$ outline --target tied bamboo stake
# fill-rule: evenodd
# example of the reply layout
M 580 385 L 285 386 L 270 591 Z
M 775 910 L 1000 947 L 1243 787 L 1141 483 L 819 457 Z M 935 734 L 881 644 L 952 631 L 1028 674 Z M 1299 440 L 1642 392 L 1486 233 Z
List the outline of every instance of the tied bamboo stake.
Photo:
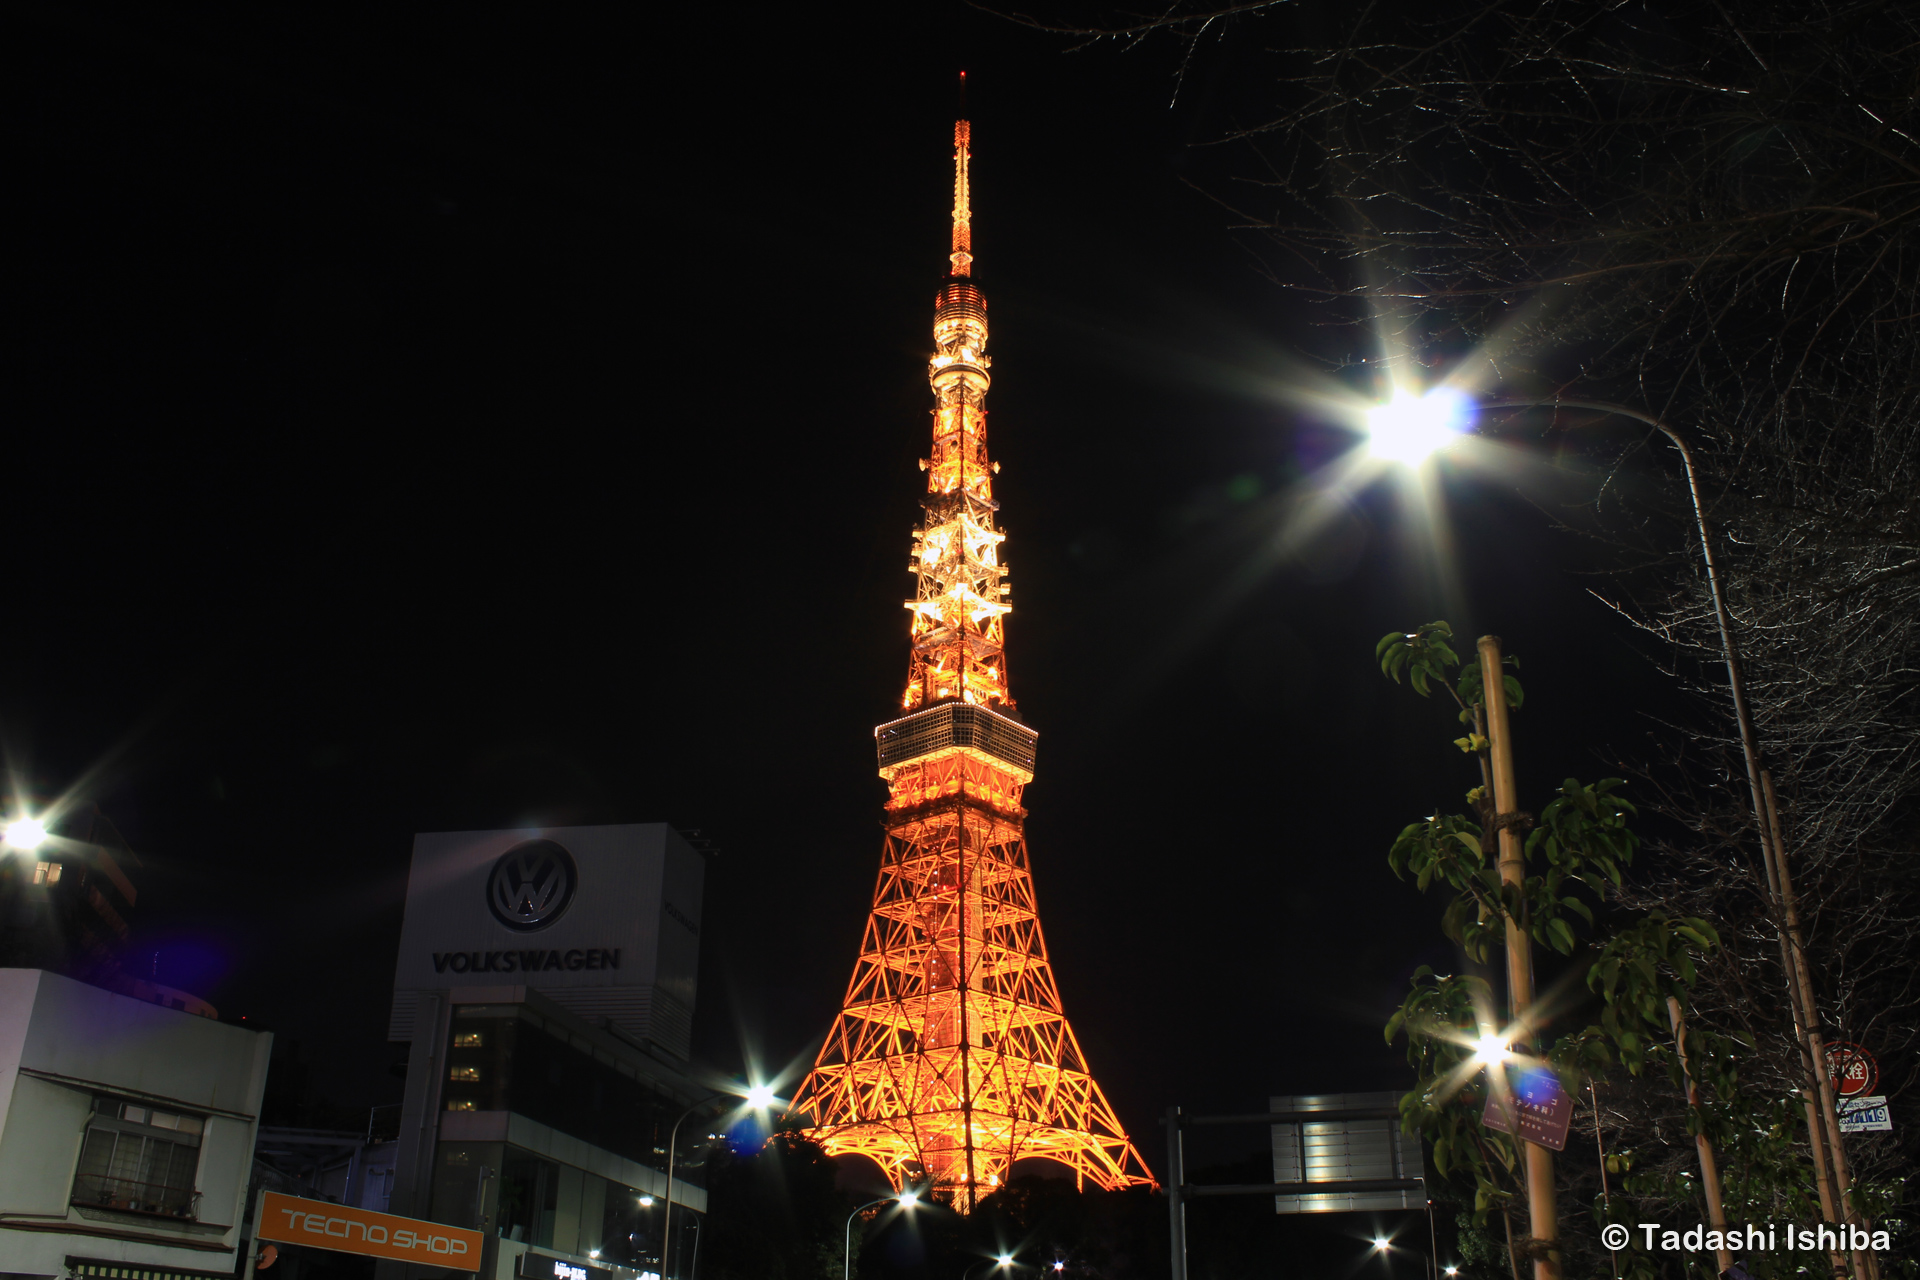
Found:
M 1601 1114 L 1597 1099 L 1597 1085 L 1589 1079 L 1588 1086 L 1593 1108 L 1595 1127 L 1596 1149 L 1599 1160 L 1599 1172 L 1602 1185 L 1604 1211 L 1611 1222 L 1611 1204 L 1604 1147 L 1601 1130 Z M 1615 1280 L 1619 1280 L 1619 1273 L 1617 1251 L 1609 1248 L 1610 1259 Z
M 1719 1232 L 1723 1245 L 1716 1252 L 1717 1267 L 1721 1275 L 1728 1274 L 1732 1265 L 1731 1251 L 1724 1247 L 1726 1224 L 1716 1163 L 1710 1141 L 1703 1131 L 1695 1136 L 1711 1227 Z M 1688 1063 L 1685 1041 L 1685 1025 L 1679 1001 L 1670 995 L 1667 1002 L 1689 1106 L 1699 1109 L 1700 1095 Z
M 1488 635 L 1478 641 L 1492 774 L 1499 853 L 1498 867 L 1502 882 L 1524 893 L 1525 865 L 1515 820 L 1517 816 L 1517 791 L 1499 637 Z M 1526 1171 L 1530 1219 L 1528 1248 L 1534 1262 L 1534 1280 L 1558 1280 L 1561 1274 L 1557 1237 L 1557 1213 L 1552 1151 L 1535 1143 L 1521 1139 Z M 1523 921 L 1509 917 L 1506 923 L 1508 959 L 1508 986 L 1511 1021 L 1520 1028 L 1528 1053 L 1535 1049 L 1531 1019 L 1534 993 L 1530 941 Z

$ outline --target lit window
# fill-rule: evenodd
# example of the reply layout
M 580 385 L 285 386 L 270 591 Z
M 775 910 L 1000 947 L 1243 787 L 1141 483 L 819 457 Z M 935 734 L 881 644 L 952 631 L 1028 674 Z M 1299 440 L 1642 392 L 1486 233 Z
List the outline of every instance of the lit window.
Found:
M 36 863 L 33 882 L 37 885 L 44 884 L 50 885 L 58 883 L 61 875 L 62 864 L 58 862 L 40 861 Z
M 449 1100 L 446 1105 L 446 1110 L 453 1112 L 472 1112 L 477 1110 L 477 1105 L 475 1101 L 468 1099 L 466 1100 Z
M 479 1032 L 461 1032 L 455 1034 L 453 1043 L 455 1048 L 466 1049 L 483 1047 L 483 1034 Z
M 136 1123 L 147 1123 L 149 1113 L 146 1108 L 128 1104 L 122 1108 L 121 1119 Z
M 457 1082 L 478 1082 L 481 1078 L 480 1068 L 474 1066 L 454 1066 L 450 1072 L 450 1080 Z

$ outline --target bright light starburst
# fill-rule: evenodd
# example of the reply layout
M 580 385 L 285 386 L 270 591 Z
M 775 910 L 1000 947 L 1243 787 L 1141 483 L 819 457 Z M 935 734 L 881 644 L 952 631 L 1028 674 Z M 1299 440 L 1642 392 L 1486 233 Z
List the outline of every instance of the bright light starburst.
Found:
M 21 818 L 6 825 L 4 838 L 7 846 L 27 851 L 36 849 L 45 842 L 48 832 L 44 823 L 39 820 L 30 818 Z
M 1511 1057 L 1511 1052 L 1505 1039 L 1497 1033 L 1488 1033 L 1480 1036 L 1473 1043 L 1473 1062 L 1483 1065 L 1503 1061 Z
M 1366 424 L 1369 452 L 1376 458 L 1415 467 L 1450 445 L 1473 424 L 1473 402 L 1467 394 L 1450 386 L 1439 386 L 1423 394 L 1397 389 L 1390 400 L 1367 411 Z

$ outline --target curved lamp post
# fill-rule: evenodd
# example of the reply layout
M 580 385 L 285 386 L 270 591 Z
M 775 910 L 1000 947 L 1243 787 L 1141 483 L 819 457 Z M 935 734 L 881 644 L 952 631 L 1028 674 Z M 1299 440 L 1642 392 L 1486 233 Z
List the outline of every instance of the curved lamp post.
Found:
M 916 1207 L 920 1193 L 912 1188 L 902 1192 L 873 1200 L 856 1208 L 847 1218 L 843 1235 L 843 1280 L 850 1280 L 850 1234 L 852 1221 L 869 1208 L 896 1201 L 902 1208 L 909 1209 Z
M 1001 1255 L 991 1261 L 991 1270 L 996 1271 L 1004 1269 L 1011 1270 L 1015 1264 L 1015 1258 L 1011 1255 Z M 972 1275 L 973 1267 L 987 1264 L 972 1264 L 963 1274 L 963 1280 Z
M 778 1100 L 769 1086 L 758 1085 L 748 1088 L 744 1095 L 730 1090 L 717 1092 L 699 1100 L 687 1107 L 676 1120 L 670 1132 L 664 1196 L 664 1220 L 661 1255 L 661 1273 L 664 1279 L 669 1277 L 673 1198 L 673 1182 L 676 1165 L 677 1135 L 680 1125 L 693 1114 L 715 1102 L 731 1098 L 738 1098 L 746 1109 L 767 1110 Z
M 1665 435 L 1679 453 L 1685 471 L 1702 554 L 1748 774 L 1756 816 L 1765 813 L 1759 750 L 1748 706 L 1729 613 L 1724 600 L 1718 566 L 1706 518 L 1692 451 L 1681 435 L 1657 417 L 1614 402 L 1554 398 L 1533 400 L 1506 399 L 1486 402 L 1478 407 L 1489 410 L 1541 408 L 1569 408 L 1627 417 L 1652 427 Z
M 1376 455 L 1413 465 L 1447 444 L 1465 428 L 1472 410 L 1574 409 L 1630 418 L 1657 429 L 1674 445 L 1683 463 L 1749 778 L 1756 815 L 1765 813 L 1758 746 L 1748 707 L 1729 614 L 1722 591 L 1718 565 L 1704 511 L 1693 453 L 1683 437 L 1658 417 L 1616 402 L 1563 398 L 1506 398 L 1475 403 L 1461 391 L 1443 387 L 1418 397 L 1403 393 L 1368 412 L 1368 429 Z

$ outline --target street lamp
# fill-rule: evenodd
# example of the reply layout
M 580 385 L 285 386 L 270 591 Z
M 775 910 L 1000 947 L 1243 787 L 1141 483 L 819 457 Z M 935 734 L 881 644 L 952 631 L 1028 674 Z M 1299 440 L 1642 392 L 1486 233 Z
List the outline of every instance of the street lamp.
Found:
M 24 851 L 33 851 L 44 843 L 49 833 L 44 823 L 34 818 L 19 818 L 7 824 L 4 831 L 4 842 L 7 846 Z
M 850 1265 L 851 1255 L 850 1234 L 852 1221 L 869 1208 L 895 1201 L 904 1209 L 911 1210 L 917 1205 L 919 1193 L 916 1189 L 910 1188 L 902 1192 L 876 1199 L 858 1207 L 848 1216 L 843 1233 L 843 1280 L 850 1280 Z
M 1389 400 L 1366 411 L 1366 430 L 1370 454 L 1383 460 L 1416 467 L 1452 443 L 1473 424 L 1473 402 L 1463 391 L 1444 385 L 1422 394 L 1397 389 Z
M 671 1240 L 673 1199 L 673 1179 L 676 1166 L 677 1135 L 680 1125 L 695 1112 L 717 1101 L 730 1098 L 739 1098 L 746 1109 L 767 1110 L 778 1101 L 769 1085 L 755 1085 L 748 1088 L 744 1096 L 728 1089 L 703 1098 L 687 1107 L 676 1120 L 670 1132 L 666 1176 L 664 1212 L 665 1217 L 662 1231 L 661 1272 L 664 1280 L 671 1280 L 668 1274 L 671 1263 L 670 1244 Z
M 1557 398 L 1545 399 L 1506 399 L 1486 403 L 1486 409 L 1567 408 L 1627 417 L 1659 430 L 1679 452 L 1685 473 L 1744 759 L 1769 895 L 1775 906 L 1775 926 L 1807 1067 L 1821 1100 L 1821 1118 L 1829 1132 L 1836 1182 L 1843 1202 L 1851 1181 L 1838 1135 L 1838 1125 L 1824 1069 L 1825 1048 L 1813 1010 L 1811 981 L 1800 936 L 1790 876 L 1774 810 L 1771 780 L 1764 768 L 1744 686 L 1744 679 L 1704 508 L 1693 453 L 1684 438 L 1657 417 L 1614 402 Z
M 990 1271 L 1011 1270 L 1015 1262 L 1014 1255 L 1002 1254 L 992 1260 Z M 973 1272 L 973 1267 L 984 1264 L 972 1264 L 963 1275 L 963 1280 Z M 1063 1269 L 1061 1264 L 1056 1263 L 1055 1270 Z

